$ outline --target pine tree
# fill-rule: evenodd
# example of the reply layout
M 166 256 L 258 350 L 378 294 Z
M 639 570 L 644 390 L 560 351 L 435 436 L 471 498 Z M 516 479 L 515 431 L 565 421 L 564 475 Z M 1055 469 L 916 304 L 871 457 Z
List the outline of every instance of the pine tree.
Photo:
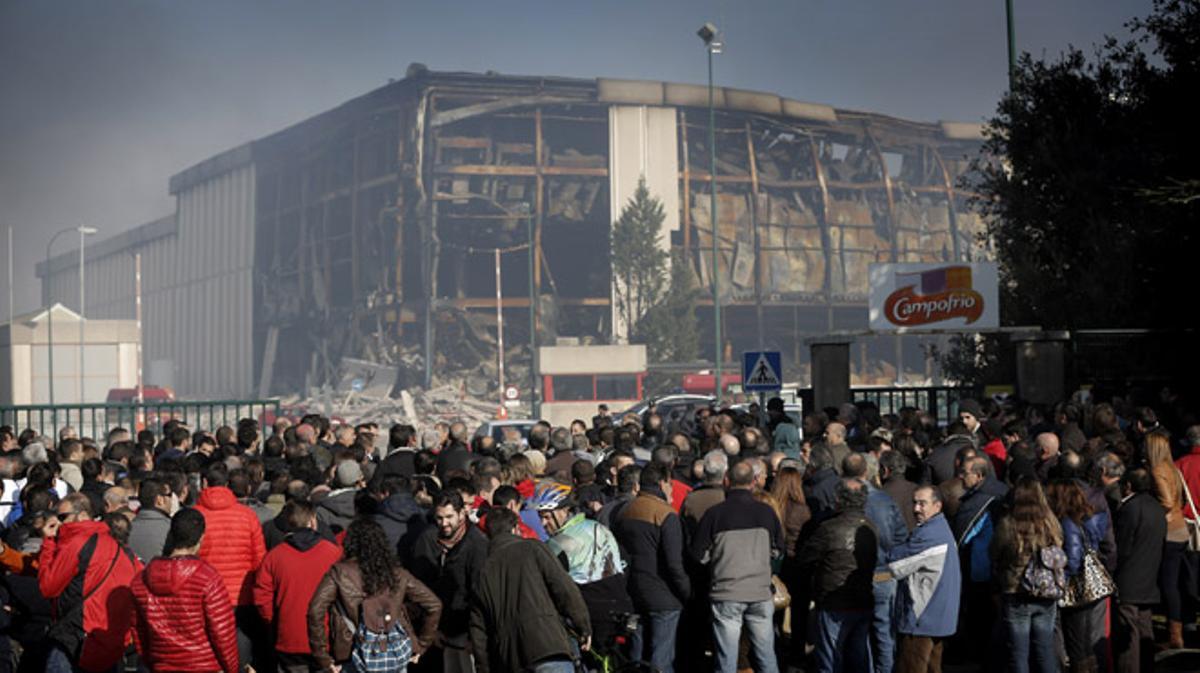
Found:
M 697 299 L 700 293 L 692 271 L 685 257 L 679 253 L 673 253 L 671 257 L 670 283 L 662 301 L 651 308 L 637 327 L 636 338 L 646 344 L 650 362 L 690 362 L 699 358 L 699 336 L 695 311 Z
M 657 246 L 665 215 L 661 202 L 650 194 L 643 177 L 639 179 L 638 187 L 612 229 L 611 240 L 612 271 L 614 279 L 614 292 L 618 313 L 631 333 L 651 308 L 661 299 L 666 281 L 667 254 Z

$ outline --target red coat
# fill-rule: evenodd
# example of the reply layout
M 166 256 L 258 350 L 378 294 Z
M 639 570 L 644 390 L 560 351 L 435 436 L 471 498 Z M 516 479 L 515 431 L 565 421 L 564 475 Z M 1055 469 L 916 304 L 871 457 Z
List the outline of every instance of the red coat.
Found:
M 984 453 L 988 456 L 992 463 L 996 478 L 1002 480 L 1004 479 L 1007 460 L 1007 451 L 1003 441 L 997 438 L 984 445 L 982 449 Z
M 518 533 L 520 538 L 537 540 L 539 538 L 536 532 L 526 524 L 522 520 L 518 519 Z M 487 534 L 486 519 L 487 521 L 487 511 L 481 514 L 477 525 L 480 530 Z
M 214 567 L 223 579 L 231 600 L 237 606 L 253 604 L 253 592 L 254 574 L 266 554 L 262 528 L 254 511 L 238 502 L 236 497 L 227 487 L 209 487 L 202 491 L 195 509 L 205 517 L 206 533 L 202 539 L 199 556 Z
M 674 511 L 678 514 L 680 513 L 683 503 L 687 496 L 691 493 L 693 489 L 678 479 L 671 478 L 672 491 L 671 506 Z
M 134 581 L 132 589 L 137 608 L 136 627 L 140 654 L 149 670 L 191 672 L 221 671 L 235 673 L 239 668 L 235 615 L 221 576 L 211 565 L 194 556 L 156 557 Z
M 1200 447 L 1193 446 L 1187 455 L 1181 457 L 1175 464 L 1180 471 L 1194 501 L 1200 508 Z M 1192 512 L 1185 496 L 1183 503 L 1184 517 L 1195 520 L 1196 514 Z
M 342 548 L 318 537 L 314 531 L 311 536 L 293 534 L 270 551 L 256 573 L 254 603 L 265 623 L 272 625 L 276 634 L 275 649 L 280 652 L 296 654 L 311 654 L 307 625 L 308 606 L 323 576 L 342 556 Z
M 143 566 L 132 554 L 125 553 L 109 532 L 108 525 L 98 520 L 63 524 L 55 537 L 44 539 L 39 556 L 38 585 L 43 596 L 53 601 L 56 618 L 71 613 L 70 607 L 89 594 L 82 611 L 82 632 L 86 634 L 79 662 L 80 667 L 88 671 L 110 671 L 123 655 L 132 624 L 133 600 L 130 585 Z M 80 552 L 93 536 L 96 540 L 92 554 L 81 579 L 77 578 Z

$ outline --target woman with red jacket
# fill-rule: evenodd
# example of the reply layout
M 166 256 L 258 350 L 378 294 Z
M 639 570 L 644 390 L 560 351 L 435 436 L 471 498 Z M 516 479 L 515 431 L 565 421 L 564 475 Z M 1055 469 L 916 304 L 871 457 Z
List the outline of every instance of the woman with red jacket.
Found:
M 173 517 L 165 548 L 166 556 L 155 558 L 134 580 L 132 588 L 136 609 L 135 625 L 139 652 L 148 670 L 206 673 L 217 672 L 238 673 L 239 664 L 234 611 L 222 578 L 214 568 L 197 556 L 205 530 L 205 517 L 194 509 L 183 509 Z

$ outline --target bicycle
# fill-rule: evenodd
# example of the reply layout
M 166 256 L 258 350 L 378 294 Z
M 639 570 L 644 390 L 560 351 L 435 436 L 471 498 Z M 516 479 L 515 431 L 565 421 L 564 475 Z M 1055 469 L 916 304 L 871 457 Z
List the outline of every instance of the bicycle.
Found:
M 628 644 L 631 636 L 638 629 L 639 617 L 636 613 L 620 612 L 610 613 L 614 627 L 611 637 L 604 643 L 594 642 L 592 648 L 581 658 L 578 669 L 588 673 L 660 673 L 660 669 L 647 662 L 633 661 L 626 654 Z

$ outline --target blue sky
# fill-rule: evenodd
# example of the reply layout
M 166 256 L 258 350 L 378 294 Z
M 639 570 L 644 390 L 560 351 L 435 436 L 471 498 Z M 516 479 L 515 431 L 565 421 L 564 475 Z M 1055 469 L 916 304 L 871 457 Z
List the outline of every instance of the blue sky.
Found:
M 724 29 L 726 49 L 716 63 L 716 83 L 914 119 L 981 121 L 991 114 L 1007 80 L 1004 0 L 582 1 L 509 0 L 505 2 L 259 1 L 0 0 L 0 247 L 5 226 L 15 228 L 17 312 L 34 308 L 39 298 L 33 266 L 54 230 L 86 222 L 109 235 L 172 212 L 167 177 L 220 151 L 274 131 L 402 76 L 409 62 L 423 62 L 432 69 L 591 77 L 603 76 L 703 83 L 706 76 L 704 52 L 694 31 L 707 20 Z M 1126 20 L 1148 13 L 1152 0 L 1014 0 L 1018 49 L 1052 59 L 1070 44 L 1089 49 L 1107 34 L 1123 36 Z M 7 292 L 0 294 L 0 311 L 6 312 Z

